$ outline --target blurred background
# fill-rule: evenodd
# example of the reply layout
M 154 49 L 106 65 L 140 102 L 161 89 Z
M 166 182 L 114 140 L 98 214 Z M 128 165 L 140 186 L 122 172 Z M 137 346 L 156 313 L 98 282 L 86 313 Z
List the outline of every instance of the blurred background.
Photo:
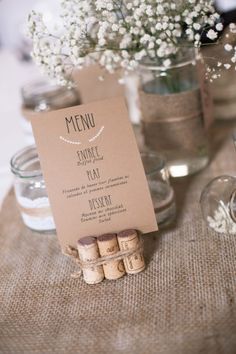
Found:
M 0 205 L 7 189 L 11 186 L 12 178 L 9 169 L 9 160 L 15 152 L 26 145 L 27 143 L 22 125 L 21 108 L 22 99 L 20 89 L 28 81 L 41 76 L 40 72 L 30 59 L 30 52 L 31 50 L 30 43 L 25 34 L 26 23 L 29 12 L 33 9 L 44 13 L 44 18 L 48 24 L 56 21 L 59 10 L 59 0 L 44 1 L 32 0 L 1 0 L 0 4 L 0 95 L 1 119 L 0 140 L 1 144 L 0 155 Z
M 41 1 L 35 0 L 0 0 L 0 96 L 1 118 L 0 140 L 1 144 L 0 155 L 0 205 L 6 191 L 10 186 L 12 181 L 9 166 L 9 160 L 14 153 L 26 144 L 25 136 L 22 127 L 21 107 L 22 101 L 20 90 L 23 85 L 28 81 L 40 76 L 39 71 L 32 62 L 30 58 L 30 43 L 25 34 L 25 26 L 28 14 L 32 9 L 44 12 L 44 19 L 49 26 L 56 21 L 59 21 L 59 10 L 60 0 Z M 236 0 L 216 0 L 216 6 L 221 13 L 226 13 L 235 18 Z

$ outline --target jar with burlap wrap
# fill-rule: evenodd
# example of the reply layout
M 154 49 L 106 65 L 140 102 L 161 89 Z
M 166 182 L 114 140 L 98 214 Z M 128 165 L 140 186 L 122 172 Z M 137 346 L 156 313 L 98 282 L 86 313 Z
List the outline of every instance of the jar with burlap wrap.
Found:
M 45 185 L 40 165 L 39 157 L 35 146 L 30 146 L 21 150 L 14 155 L 11 160 L 11 169 L 14 176 L 14 185 L 17 202 L 23 220 L 26 226 L 35 231 L 42 232 L 47 232 L 55 230 L 55 226 Z
M 170 172 L 173 177 L 185 176 L 197 172 L 206 166 L 208 162 L 208 146 L 206 133 L 204 127 L 204 117 L 201 90 L 196 54 L 194 49 L 185 48 L 184 50 L 180 50 L 176 56 L 171 59 L 171 65 L 166 67 L 161 63 L 154 62 L 149 60 L 144 61 L 140 67 L 140 100 L 142 115 L 142 126 L 145 144 L 148 149 L 162 153 L 165 157 L 169 166 Z

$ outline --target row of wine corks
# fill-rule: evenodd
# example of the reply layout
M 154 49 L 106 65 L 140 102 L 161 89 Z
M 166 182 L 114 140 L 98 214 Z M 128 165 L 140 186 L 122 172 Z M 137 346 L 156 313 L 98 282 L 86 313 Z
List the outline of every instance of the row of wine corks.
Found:
M 97 260 L 101 257 L 114 255 L 118 252 L 133 250 L 139 246 L 140 240 L 137 230 L 126 230 L 116 234 L 114 233 L 102 235 L 97 237 L 84 237 L 78 241 L 78 249 L 79 257 L 82 262 L 89 262 Z M 115 280 L 120 278 L 126 274 L 136 274 L 145 269 L 145 264 L 142 252 L 139 249 L 139 251 L 126 257 L 124 255 L 123 259 L 113 259 L 106 262 L 105 264 L 96 266 L 83 268 L 83 276 L 86 283 L 91 284 L 95 284 L 99 283 L 104 279 Z

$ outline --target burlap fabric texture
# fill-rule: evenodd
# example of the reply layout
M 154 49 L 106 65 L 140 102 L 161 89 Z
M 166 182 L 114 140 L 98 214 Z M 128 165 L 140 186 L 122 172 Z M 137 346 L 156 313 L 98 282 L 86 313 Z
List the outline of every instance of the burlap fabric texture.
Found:
M 190 151 L 196 153 L 200 150 L 205 148 L 206 144 L 206 135 L 204 131 L 203 115 L 202 108 L 200 90 L 198 89 L 188 91 L 169 95 L 147 94 L 140 89 L 139 93 L 142 112 L 142 127 L 145 143 L 149 149 L 156 151 L 163 151 L 173 157 L 173 151 Z M 191 134 L 194 130 L 195 134 Z
M 61 253 L 55 236 L 33 233 L 23 225 L 16 207 L 14 196 L 12 192 L 6 198 L 1 215 L 0 228 L 0 354 L 42 354 L 46 353 L 85 354 L 223 354 L 236 354 L 236 237 L 229 235 L 219 235 L 207 229 L 201 218 L 198 201 L 202 187 L 213 177 L 220 174 L 236 172 L 236 156 L 232 143 L 228 140 L 222 144 L 223 130 L 218 126 L 217 145 L 218 149 L 210 166 L 202 173 L 192 178 L 180 180 L 174 183 L 179 208 L 177 225 L 171 229 L 147 236 L 145 240 L 145 252 L 148 265 L 144 272 L 136 276 L 126 276 L 117 281 L 105 281 L 98 285 L 92 286 L 86 285 L 82 279 L 71 279 L 69 274 L 75 270 L 74 264 Z

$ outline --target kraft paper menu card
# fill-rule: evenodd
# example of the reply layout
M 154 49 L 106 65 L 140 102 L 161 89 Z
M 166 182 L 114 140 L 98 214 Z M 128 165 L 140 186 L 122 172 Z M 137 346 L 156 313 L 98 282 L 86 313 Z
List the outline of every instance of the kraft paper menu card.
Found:
M 125 103 L 124 98 L 113 98 L 106 100 L 72 107 L 35 116 L 32 120 L 32 125 L 43 172 L 60 243 L 63 248 L 69 245 L 76 246 L 77 240 L 86 236 L 94 236 L 112 232 L 117 232 L 124 229 L 135 228 L 145 233 L 158 230 L 152 202 L 146 178 Z

